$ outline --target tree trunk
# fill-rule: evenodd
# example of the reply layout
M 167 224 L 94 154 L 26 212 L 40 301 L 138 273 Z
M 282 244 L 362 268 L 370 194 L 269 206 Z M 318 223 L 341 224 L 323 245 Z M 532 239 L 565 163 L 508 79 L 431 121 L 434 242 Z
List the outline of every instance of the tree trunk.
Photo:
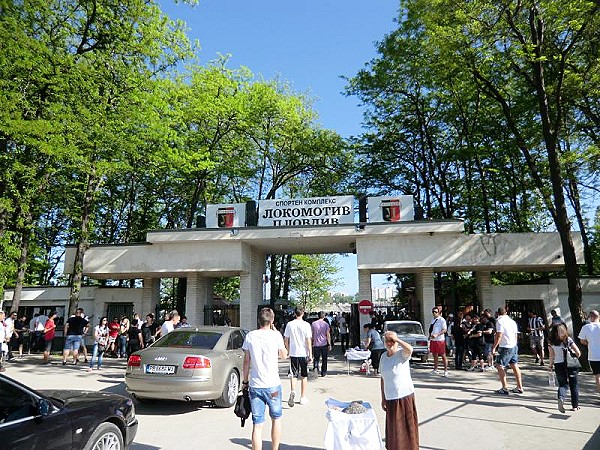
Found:
M 88 176 L 84 195 L 80 220 L 80 235 L 77 244 L 77 248 L 72 271 L 71 282 L 71 286 L 69 298 L 69 305 L 67 314 L 74 314 L 78 307 L 82 282 L 83 276 L 83 265 L 85 254 L 89 246 L 89 231 L 91 220 L 91 212 L 95 193 L 100 188 L 101 180 L 96 180 L 95 171 L 93 170 Z
M 270 255 L 270 299 L 269 304 L 272 309 L 275 308 L 275 303 L 279 294 L 280 285 L 280 281 L 279 276 L 277 269 L 277 255 Z
M 12 304 L 12 311 L 18 311 L 20 304 L 27 266 L 28 256 L 28 252 L 31 234 L 29 229 L 26 225 L 21 233 L 21 249 L 18 263 L 16 280 L 14 290 Z
M 574 176 L 571 172 L 569 175 L 568 192 L 569 197 L 576 216 L 582 240 L 584 255 L 584 259 L 586 266 L 588 275 L 591 276 L 595 275 L 593 256 L 586 230 L 586 225 L 583 216 L 578 187 Z

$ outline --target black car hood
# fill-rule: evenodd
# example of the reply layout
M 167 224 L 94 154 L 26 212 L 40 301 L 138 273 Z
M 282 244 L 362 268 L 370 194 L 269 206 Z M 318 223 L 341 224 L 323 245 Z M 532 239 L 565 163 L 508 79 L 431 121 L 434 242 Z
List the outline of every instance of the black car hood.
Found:
M 39 393 L 47 397 L 57 399 L 63 401 L 66 405 L 75 406 L 79 403 L 84 403 L 89 405 L 91 401 L 102 402 L 118 400 L 122 398 L 116 394 L 92 391 L 74 390 L 38 390 Z

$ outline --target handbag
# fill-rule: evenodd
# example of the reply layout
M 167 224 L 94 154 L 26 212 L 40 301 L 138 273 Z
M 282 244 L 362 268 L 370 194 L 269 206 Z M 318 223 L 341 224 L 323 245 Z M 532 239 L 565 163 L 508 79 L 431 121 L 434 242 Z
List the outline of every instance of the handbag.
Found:
M 573 354 L 569 348 L 565 346 L 564 348 L 563 346 L 564 361 L 566 362 L 566 367 L 569 369 L 579 369 L 582 367 L 580 362 L 579 360 L 574 353 Z
M 241 427 L 244 427 L 246 421 L 250 415 L 251 411 L 251 407 L 248 388 L 244 388 L 241 393 L 237 398 L 234 408 L 234 414 L 241 419 Z
M 98 344 L 98 352 L 100 353 L 104 353 L 106 350 L 106 345 L 104 344 Z

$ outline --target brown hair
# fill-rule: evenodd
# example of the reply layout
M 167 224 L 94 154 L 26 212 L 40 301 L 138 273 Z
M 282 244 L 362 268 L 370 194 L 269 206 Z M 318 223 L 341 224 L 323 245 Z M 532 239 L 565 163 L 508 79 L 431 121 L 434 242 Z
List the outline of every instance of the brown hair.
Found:
M 258 322 L 261 327 L 263 327 L 272 323 L 274 318 L 274 314 L 272 309 L 266 307 L 261 309 L 258 315 Z
M 552 345 L 558 346 L 567 341 L 568 337 L 569 337 L 569 333 L 565 325 L 561 323 L 553 326 L 550 330 L 549 335 L 549 340 Z

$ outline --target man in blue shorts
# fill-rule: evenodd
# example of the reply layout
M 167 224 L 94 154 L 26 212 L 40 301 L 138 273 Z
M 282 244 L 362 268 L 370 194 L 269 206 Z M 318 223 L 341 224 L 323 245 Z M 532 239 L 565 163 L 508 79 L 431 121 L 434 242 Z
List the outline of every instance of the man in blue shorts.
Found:
M 496 332 L 494 344 L 492 350 L 494 354 L 498 348 L 498 353 L 495 362 L 502 388 L 495 392 L 502 395 L 510 395 L 508 390 L 506 369 L 510 366 L 514 373 L 516 380 L 516 387 L 509 392 L 523 394 L 522 377 L 518 362 L 518 344 L 517 346 L 518 329 L 517 325 L 512 318 L 508 316 L 505 308 L 502 307 L 498 309 L 498 317 L 496 321 Z
M 271 433 L 272 450 L 278 450 L 280 441 L 282 408 L 282 388 L 278 368 L 278 358 L 287 359 L 287 353 L 281 333 L 274 328 L 274 314 L 272 309 L 264 308 L 259 312 L 258 321 L 260 328 L 247 334 L 242 348 L 245 354 L 243 366 L 243 389 L 249 389 L 253 424 L 252 437 L 252 450 L 258 450 L 262 448 L 262 430 L 264 423 L 267 404 L 269 408 L 269 414 L 272 420 Z
M 67 359 L 71 350 L 73 353 L 73 364 L 77 364 L 78 360 L 78 353 L 82 344 L 83 336 L 88 331 L 88 321 L 84 317 L 84 310 L 81 308 L 77 308 L 75 315 L 70 317 L 65 324 L 64 330 L 65 336 L 65 341 L 63 353 L 63 360 L 62 364 L 66 366 Z

